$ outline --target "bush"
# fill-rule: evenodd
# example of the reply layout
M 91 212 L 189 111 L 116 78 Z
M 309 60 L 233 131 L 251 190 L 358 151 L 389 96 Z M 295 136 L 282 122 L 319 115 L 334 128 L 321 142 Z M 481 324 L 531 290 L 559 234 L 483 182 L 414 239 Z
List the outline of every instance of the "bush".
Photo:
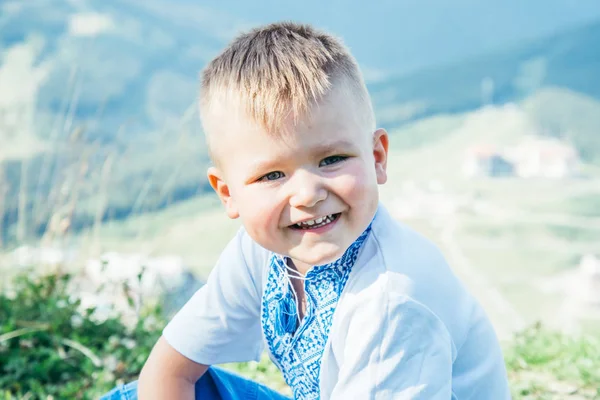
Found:
M 160 308 L 156 307 L 143 311 L 139 319 L 127 325 L 117 316 L 100 321 L 94 308 L 82 309 L 80 300 L 69 295 L 68 288 L 71 279 L 69 275 L 51 275 L 32 279 L 22 276 L 16 279 L 9 293 L 0 293 L 0 395 L 3 391 L 8 399 L 12 397 L 35 399 L 46 399 L 50 396 L 59 399 L 92 399 L 111 389 L 115 384 L 135 379 L 154 344 L 160 335 L 164 322 Z

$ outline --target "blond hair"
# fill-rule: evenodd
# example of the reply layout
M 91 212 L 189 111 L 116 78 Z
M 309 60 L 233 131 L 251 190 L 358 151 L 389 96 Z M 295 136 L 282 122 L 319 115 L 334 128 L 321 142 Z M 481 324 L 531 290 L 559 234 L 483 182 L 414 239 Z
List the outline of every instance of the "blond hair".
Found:
M 225 50 L 209 63 L 202 73 L 202 86 L 200 100 L 201 113 L 204 117 L 215 98 L 223 96 L 229 100 L 233 99 L 241 105 L 245 114 L 269 131 L 274 132 L 292 115 L 295 121 L 309 110 L 310 106 L 317 102 L 327 94 L 338 79 L 348 82 L 352 93 L 368 107 L 368 112 L 372 115 L 371 104 L 362 75 L 355 59 L 339 40 L 328 34 L 318 31 L 307 25 L 286 22 L 267 25 L 238 36 Z

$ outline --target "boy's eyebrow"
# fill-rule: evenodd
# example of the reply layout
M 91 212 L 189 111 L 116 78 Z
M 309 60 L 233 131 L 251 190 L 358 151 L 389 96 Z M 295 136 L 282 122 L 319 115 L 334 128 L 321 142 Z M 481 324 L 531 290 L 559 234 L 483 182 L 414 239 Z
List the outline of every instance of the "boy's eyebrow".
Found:
M 351 150 L 356 148 L 355 143 L 346 139 L 341 139 L 328 143 L 320 144 L 311 149 L 315 154 L 322 155 L 328 154 L 336 151 L 345 150 Z

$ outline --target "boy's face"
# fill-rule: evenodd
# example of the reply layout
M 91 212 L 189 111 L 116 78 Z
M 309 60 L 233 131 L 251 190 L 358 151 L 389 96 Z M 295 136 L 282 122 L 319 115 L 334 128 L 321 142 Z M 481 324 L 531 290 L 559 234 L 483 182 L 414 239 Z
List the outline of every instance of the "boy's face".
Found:
M 309 117 L 295 125 L 290 123 L 286 133 L 278 135 L 267 132 L 249 119 L 228 117 L 225 109 L 212 112 L 212 119 L 219 122 L 218 138 L 213 141 L 219 166 L 208 170 L 209 181 L 225 205 L 228 215 L 232 218 L 240 217 L 247 232 L 258 244 L 271 251 L 292 258 L 298 270 L 305 270 L 311 266 L 324 264 L 336 260 L 366 228 L 375 214 L 378 203 L 378 184 L 385 184 L 388 143 L 387 133 L 382 129 L 372 132 L 355 100 L 345 90 L 335 89 L 316 105 Z

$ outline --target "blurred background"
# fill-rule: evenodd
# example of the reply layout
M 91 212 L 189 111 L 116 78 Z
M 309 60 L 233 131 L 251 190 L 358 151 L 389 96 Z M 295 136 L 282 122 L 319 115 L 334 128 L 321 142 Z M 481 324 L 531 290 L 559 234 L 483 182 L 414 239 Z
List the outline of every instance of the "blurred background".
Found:
M 239 32 L 262 23 L 286 19 L 311 23 L 342 37 L 360 63 L 373 99 L 379 124 L 391 134 L 390 180 L 381 190 L 383 200 L 392 214 L 438 243 L 454 269 L 487 310 L 501 339 L 509 343 L 535 323 L 566 335 L 597 337 L 600 330 L 600 4 L 599 0 L 516 0 L 330 1 L 152 0 L 0 0 L 0 289 L 4 289 L 5 314 L 0 314 L 0 362 L 12 375 L 0 383 L 13 394 L 39 393 L 9 385 L 31 373 L 6 355 L 32 348 L 35 342 L 14 343 L 43 328 L 20 323 L 12 301 L 30 285 L 41 276 L 71 274 L 65 299 L 79 298 L 76 309 L 134 311 L 138 317 L 144 300 L 161 297 L 160 304 L 171 314 L 199 287 L 239 223 L 227 219 L 206 181 L 207 154 L 196 105 L 199 70 Z M 580 387 L 600 387 L 600 377 L 588 374 L 556 377 L 572 382 L 559 394 Z M 92 347 L 81 340 L 55 347 L 74 350 L 91 360 Z M 31 320 L 52 312 L 26 310 Z M 555 369 L 559 372 L 577 362 L 569 359 Z M 96 356 L 95 367 L 107 364 Z M 532 361 L 515 358 L 515 365 Z M 539 352 L 551 345 L 539 344 Z M 105 380 L 112 385 L 114 373 Z

